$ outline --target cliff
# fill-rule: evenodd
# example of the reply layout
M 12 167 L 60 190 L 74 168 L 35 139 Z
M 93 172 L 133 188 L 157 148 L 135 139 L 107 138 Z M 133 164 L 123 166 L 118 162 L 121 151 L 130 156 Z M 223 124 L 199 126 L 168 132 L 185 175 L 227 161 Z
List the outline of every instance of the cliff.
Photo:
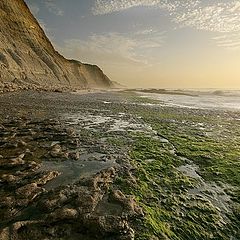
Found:
M 112 83 L 109 79 L 98 66 L 86 64 L 73 60 L 66 59 L 57 52 L 51 43 L 23 0 L 1 0 L 0 3 L 0 86 L 1 86 L 8 90 L 13 90 L 17 88 L 32 89 L 40 88 L 45 89 L 55 89 L 59 88 L 74 89 L 100 87 L 107 88 L 112 86 Z

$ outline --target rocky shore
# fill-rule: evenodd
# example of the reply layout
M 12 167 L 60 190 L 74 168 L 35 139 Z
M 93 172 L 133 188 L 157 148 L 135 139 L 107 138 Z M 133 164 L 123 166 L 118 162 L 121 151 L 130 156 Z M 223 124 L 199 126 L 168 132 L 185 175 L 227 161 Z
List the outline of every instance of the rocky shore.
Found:
M 129 218 L 136 215 L 142 214 L 133 197 L 125 195 L 118 189 L 113 189 L 111 186 L 118 172 L 128 161 L 125 153 L 103 142 L 99 142 L 97 138 L 70 124 L 63 120 L 59 115 L 66 113 L 66 109 L 57 110 L 58 106 L 54 101 L 42 109 L 36 109 L 35 105 L 40 100 L 35 97 L 46 97 L 52 97 L 56 100 L 62 100 L 52 93 L 43 94 L 35 92 L 24 92 L 4 95 L 1 99 L 2 110 L 0 130 L 1 139 L 0 144 L 1 154 L 0 159 L 1 191 L 0 206 L 1 204 L 0 224 L 1 228 L 0 239 L 7 239 L 51 239 L 134 239 L 134 232 L 129 223 Z M 63 171 L 49 170 L 49 163 L 53 163 L 53 169 L 65 163 L 72 164 L 83 174 L 76 173 L 76 176 L 71 173 L 65 173 L 70 170 L 66 167 Z M 35 99 L 32 106 L 18 106 L 22 104 L 28 105 L 29 95 Z M 64 174 L 63 182 L 70 176 L 70 181 L 63 185 L 57 181 Z M 64 108 L 72 108 L 66 100 Z M 6 101 L 7 97 L 16 102 L 10 103 Z M 51 115 L 58 117 L 59 120 L 47 117 Z M 48 183 L 53 183 L 53 186 L 48 187 Z M 33 110 L 31 117 L 27 114 Z M 52 108 L 56 109 L 51 114 Z M 29 107 L 26 113 L 25 107 Z M 53 179 L 57 180 L 55 184 Z
M 68 92 L 78 90 L 73 88 L 72 88 L 65 86 L 58 85 L 60 86 L 55 85 L 54 87 L 46 86 L 40 86 L 32 84 L 22 83 L 21 84 L 12 82 L 10 83 L 0 83 L 0 94 L 3 93 L 21 91 L 31 90 L 34 91 L 41 91 L 58 92 Z
M 1 83 L 0 81 L 0 94 L 5 93 L 12 92 L 25 91 L 29 91 L 48 92 L 73 92 L 90 91 L 88 92 L 94 91 L 94 89 L 86 88 L 80 87 L 82 88 L 73 87 L 65 85 L 60 84 L 58 85 L 56 84 L 52 86 L 47 85 L 43 85 L 29 84 L 18 80 L 16 81 Z M 107 90 L 103 88 L 102 88 L 102 90 Z
M 1 94 L 0 102 L 0 239 L 6 240 L 31 239 L 143 239 L 226 239 L 239 239 L 239 173 L 231 163 L 238 164 L 237 156 L 239 152 L 238 113 L 217 112 L 158 107 L 158 102 L 140 98 L 130 92 L 79 94 L 24 91 Z M 218 116 L 219 122 L 213 121 Z M 216 150 L 220 147 L 225 152 Z

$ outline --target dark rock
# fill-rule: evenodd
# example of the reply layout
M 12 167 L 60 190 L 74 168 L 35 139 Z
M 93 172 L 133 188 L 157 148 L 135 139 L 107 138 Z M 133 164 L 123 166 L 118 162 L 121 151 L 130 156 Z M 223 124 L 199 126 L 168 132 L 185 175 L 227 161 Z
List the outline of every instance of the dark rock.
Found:
M 57 210 L 50 214 L 49 218 L 51 219 L 49 220 L 56 222 L 54 221 L 70 220 L 76 219 L 78 216 L 78 212 L 77 210 L 72 208 L 68 208 L 64 207 L 64 208 L 57 209 Z
M 48 172 L 44 172 L 41 177 L 37 180 L 34 182 L 38 185 L 44 185 L 49 181 L 50 181 L 60 175 L 60 173 L 56 171 L 52 171 Z
M 79 160 L 80 158 L 80 153 L 78 152 L 70 152 L 68 155 L 69 158 L 75 160 Z
M 24 198 L 31 198 L 31 199 L 35 197 L 36 195 L 42 191 L 42 188 L 40 187 L 38 187 L 37 183 L 30 183 L 32 184 L 28 184 L 16 190 L 16 193 L 19 197 Z
M 51 156 L 55 158 L 61 156 L 62 154 L 62 149 L 60 145 L 59 144 L 55 144 L 52 148 L 50 154 Z

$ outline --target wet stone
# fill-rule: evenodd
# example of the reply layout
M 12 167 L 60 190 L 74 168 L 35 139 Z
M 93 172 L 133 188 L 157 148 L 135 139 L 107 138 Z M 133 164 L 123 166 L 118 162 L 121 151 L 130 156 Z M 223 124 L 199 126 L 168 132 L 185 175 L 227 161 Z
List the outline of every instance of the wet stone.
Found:
M 65 208 L 58 209 L 52 213 L 51 213 L 49 217 L 51 220 L 52 221 L 58 221 L 76 219 L 78 216 L 78 211 L 75 209 L 69 208 L 63 207 Z
M 20 197 L 27 198 L 33 198 L 37 194 L 42 191 L 41 187 L 38 187 L 37 183 L 30 183 L 32 184 L 28 184 L 16 190 L 16 194 Z
M 135 234 L 127 219 L 141 213 L 134 199 L 121 192 L 114 192 L 114 197 L 109 198 L 109 192 L 117 173 L 118 164 L 114 161 L 118 158 L 122 160 L 118 162 L 124 163 L 124 154 L 128 149 L 121 149 L 99 140 L 102 136 L 97 133 L 101 133 L 108 141 L 108 130 L 117 132 L 121 126 L 120 116 L 114 120 L 115 114 L 109 118 L 102 116 L 105 122 L 95 124 L 95 120 L 90 124 L 88 119 L 81 119 L 82 114 L 78 113 L 80 124 L 67 123 L 65 116 L 60 113 L 61 121 L 47 118 L 42 120 L 42 113 L 37 112 L 35 119 L 23 118 L 12 121 L 7 120 L 4 129 L 6 139 L 0 143 L 2 160 L 0 156 L 0 168 L 4 170 L 4 175 L 0 171 L 1 183 L 4 187 L 1 191 L 0 203 L 3 210 L 1 208 L 0 226 L 4 221 L 4 228 L 0 228 L 0 238 L 5 240 L 8 235 L 12 234 L 17 239 L 75 239 L 99 239 L 103 240 L 113 235 L 115 239 L 134 239 Z M 113 210 L 110 215 L 105 211 L 100 211 L 105 206 L 112 206 Z M 127 125 L 125 120 L 124 128 L 120 129 L 119 136 L 123 136 Z M 13 148 L 9 148 L 5 145 L 10 143 L 18 144 Z M 64 185 L 61 179 L 70 180 Z M 96 121 L 101 120 L 94 112 Z M 136 127 L 131 126 L 131 131 Z

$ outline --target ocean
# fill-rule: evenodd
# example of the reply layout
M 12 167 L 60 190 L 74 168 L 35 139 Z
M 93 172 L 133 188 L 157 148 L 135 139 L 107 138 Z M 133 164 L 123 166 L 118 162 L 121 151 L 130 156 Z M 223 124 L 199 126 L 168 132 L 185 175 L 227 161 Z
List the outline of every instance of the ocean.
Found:
M 216 109 L 227 110 L 235 110 L 240 111 L 240 90 L 228 90 L 224 91 L 216 90 L 213 91 L 209 90 L 204 91 L 184 90 L 178 90 L 176 91 L 167 91 L 163 94 L 154 93 L 150 93 L 138 92 L 142 97 L 151 99 L 158 100 L 160 105 L 174 107 L 190 108 L 197 109 L 211 109 L 218 110 Z

